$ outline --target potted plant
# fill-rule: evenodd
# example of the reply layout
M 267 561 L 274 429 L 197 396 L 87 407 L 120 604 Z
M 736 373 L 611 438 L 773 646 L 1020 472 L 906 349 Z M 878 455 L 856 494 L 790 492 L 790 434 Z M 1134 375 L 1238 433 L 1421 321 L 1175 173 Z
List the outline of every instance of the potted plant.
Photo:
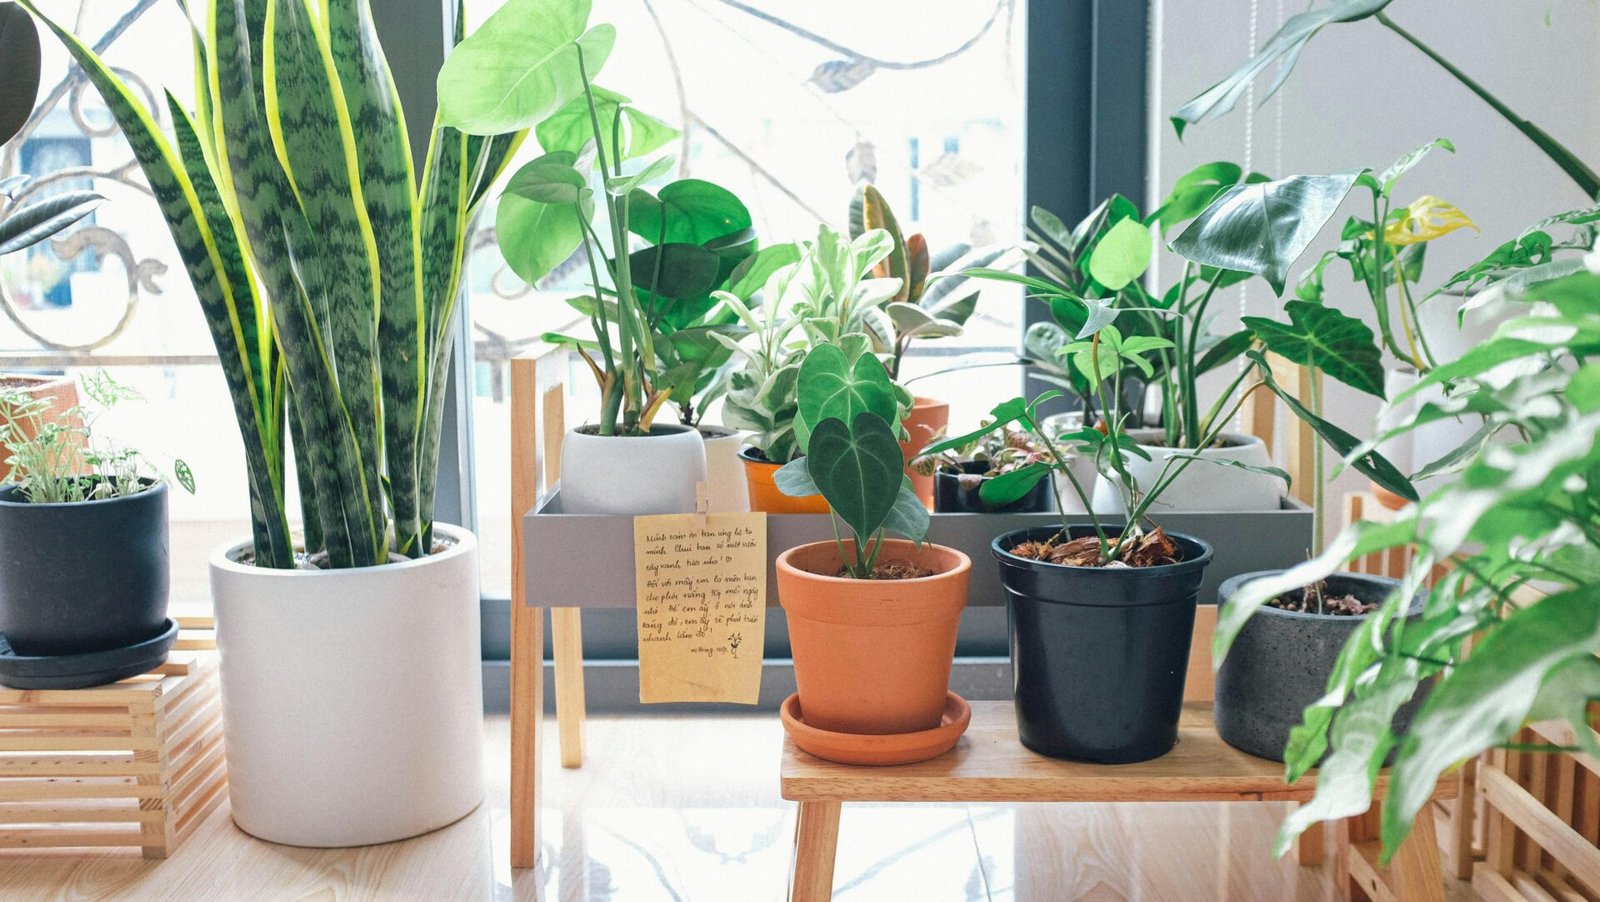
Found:
M 891 380 L 908 385 L 901 368 L 904 357 L 914 340 L 960 336 L 976 305 L 980 291 L 963 292 L 969 281 L 964 270 L 991 266 L 1004 270 L 1013 251 L 1003 248 L 974 249 L 962 243 L 934 253 L 922 233 L 904 235 L 889 204 L 872 184 L 859 184 L 849 207 L 849 230 L 853 240 L 872 228 L 887 231 L 892 243 L 890 253 L 872 268 L 874 277 L 900 279 L 900 289 L 883 305 L 863 312 L 863 322 L 878 354 L 883 354 Z M 901 445 L 916 494 L 930 507 L 934 504 L 934 479 L 911 465 L 919 449 L 933 442 L 948 427 L 949 403 L 932 397 L 916 396 L 902 425 L 906 433 Z
M 798 369 L 799 396 L 802 456 L 782 467 L 777 478 L 784 493 L 822 496 L 840 538 L 787 549 L 776 560 L 778 594 L 787 616 L 798 690 L 795 706 L 785 705 L 785 724 L 801 747 L 826 758 L 861 763 L 904 763 L 941 754 L 957 741 L 971 711 L 947 690 L 960 616 L 966 602 L 971 560 L 958 550 L 924 543 L 929 514 L 909 486 L 894 425 L 902 411 L 885 368 L 861 345 L 852 350 L 828 342 L 811 348 Z M 906 538 L 891 540 L 890 530 Z
M 934 511 L 938 513 L 998 513 L 1045 512 L 1050 510 L 1051 488 L 1041 480 L 1020 498 L 997 507 L 981 499 L 981 488 L 990 480 L 1043 460 L 1049 452 L 1020 430 L 998 429 L 975 438 L 960 448 L 952 448 L 937 454 L 918 456 L 912 463 L 913 471 L 933 478 L 934 484 Z
M 319 13 L 305 3 L 282 0 L 268 4 L 208 3 L 194 51 L 202 89 L 196 118 L 169 100 L 176 136 L 169 140 L 133 90 L 88 47 L 32 7 L 78 62 L 129 140 L 179 249 L 216 344 L 246 453 L 253 535 L 218 549 L 210 558 L 221 664 L 231 806 L 235 823 L 252 835 L 297 846 L 347 846 L 396 840 L 434 829 L 470 813 L 482 800 L 482 710 L 476 541 L 469 531 L 434 521 L 433 500 L 463 261 L 474 209 L 522 137 L 516 129 L 479 139 L 447 126 L 434 129 L 425 165 L 415 166 L 391 79 L 365 3 L 338 3 Z M 542 84 L 542 102 L 554 110 L 570 101 L 578 83 L 571 53 L 550 63 L 561 75 Z M 289 448 L 295 455 L 304 523 L 301 543 L 291 532 L 285 497 Z M 543 33 L 554 46 L 577 42 L 583 22 Z
M 864 316 L 882 306 L 900 290 L 899 279 L 872 277 L 873 268 L 892 251 L 892 238 L 882 229 L 871 230 L 852 240 L 823 224 L 815 240 L 799 243 L 800 260 L 773 271 L 763 292 L 764 303 L 753 311 L 733 293 L 719 292 L 714 296 L 734 309 L 751 334 L 739 343 L 718 335 L 741 358 L 729 374 L 729 390 L 724 400 L 723 423 L 750 432 L 747 448 L 740 453 L 746 469 L 752 510 L 776 513 L 826 513 L 826 505 L 821 497 L 792 497 L 778 490 L 775 480 L 778 469 L 801 455 L 806 426 L 800 418 L 798 373 L 808 350 L 826 343 L 846 344 L 852 358 L 872 350 Z M 892 389 L 901 412 L 911 409 L 911 394 L 895 383 Z
M 20 391 L 0 391 L 0 452 L 15 480 L 0 486 L 0 632 L 8 648 L 0 649 L 0 683 L 18 688 L 77 688 L 111 682 L 145 672 L 163 662 L 178 630 L 168 618 L 168 488 L 136 451 L 100 441 L 93 431 L 95 411 L 51 411 L 52 401 Z M 103 409 L 138 396 L 101 371 L 83 379 L 85 393 Z M 178 479 L 191 493 L 194 489 L 187 466 L 176 465 Z

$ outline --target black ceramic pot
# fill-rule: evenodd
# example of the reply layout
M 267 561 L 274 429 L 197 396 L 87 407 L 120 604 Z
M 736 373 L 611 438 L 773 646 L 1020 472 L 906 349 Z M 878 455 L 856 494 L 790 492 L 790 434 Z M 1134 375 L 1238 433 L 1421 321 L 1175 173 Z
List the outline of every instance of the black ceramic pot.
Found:
M 1282 762 L 1291 730 L 1302 722 L 1304 709 L 1323 696 L 1341 650 L 1366 617 L 1295 612 L 1262 605 L 1246 623 L 1235 640 L 1216 675 L 1214 713 L 1218 734 L 1229 744 L 1252 755 Z M 1366 574 L 1336 573 L 1326 579 L 1329 595 L 1338 596 L 1349 594 L 1365 602 L 1381 602 L 1400 585 L 1396 579 Z M 1259 571 L 1239 574 L 1221 583 L 1218 602 L 1225 607 L 1246 583 L 1282 572 Z M 1397 713 L 1394 723 L 1398 730 L 1404 730 L 1426 693 L 1421 691 Z M 1408 611 L 1408 623 L 1421 618 L 1427 592 L 1417 593 Z
M 1009 532 L 991 543 L 1007 595 L 1016 710 L 1021 741 L 1030 749 L 1049 756 L 1101 763 L 1128 763 L 1159 757 L 1176 744 L 1198 592 L 1204 569 L 1212 560 L 1212 546 L 1188 535 L 1168 534 L 1184 553 L 1181 563 L 1149 568 L 1072 567 L 1015 557 L 1008 550 L 1023 541 L 1044 541 L 1059 530 L 1049 526 Z M 1071 537 L 1094 534 L 1090 527 L 1071 527 Z
M 169 586 L 167 485 L 160 484 L 134 495 L 79 503 L 39 504 L 22 501 L 18 487 L 0 488 L 0 629 L 18 656 L 45 656 L 79 654 L 123 647 L 151 639 L 165 630 Z
M 958 474 L 942 468 L 934 474 L 934 511 L 940 513 L 1034 513 L 1051 511 L 1051 487 L 1050 476 L 1042 479 L 1024 496 L 1009 504 L 998 506 L 987 505 L 980 497 L 981 486 L 990 478 L 982 475 L 988 468 L 987 462 L 964 460 L 961 464 L 962 472 Z

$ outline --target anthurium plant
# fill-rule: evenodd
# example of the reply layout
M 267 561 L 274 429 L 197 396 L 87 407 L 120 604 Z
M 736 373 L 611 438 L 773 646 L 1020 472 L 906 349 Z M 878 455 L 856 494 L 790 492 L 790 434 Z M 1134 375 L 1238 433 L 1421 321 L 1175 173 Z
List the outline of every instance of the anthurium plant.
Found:
M 852 239 L 823 224 L 815 240 L 799 243 L 800 260 L 774 270 L 763 292 L 764 302 L 753 310 L 733 292 L 714 292 L 713 297 L 733 309 L 750 334 L 740 342 L 720 333 L 712 336 L 740 356 L 729 376 L 729 389 L 722 414 L 726 426 L 752 431 L 751 444 L 771 463 L 785 464 L 803 452 L 807 425 L 800 419 L 799 372 L 809 350 L 829 343 L 848 347 L 852 357 L 875 354 L 865 317 L 893 299 L 902 287 L 899 278 L 872 276 L 875 267 L 892 252 L 893 238 L 883 229 L 872 229 Z M 911 394 L 898 384 L 890 383 L 901 415 L 885 417 L 895 432 L 912 403 Z
M 1445 389 L 1445 400 L 1424 404 L 1418 416 L 1392 430 L 1395 435 L 1447 416 L 1478 414 L 1487 426 L 1444 467 L 1440 485 L 1387 523 L 1360 522 L 1336 537 L 1322 554 L 1275 577 L 1250 583 L 1225 611 L 1214 641 L 1219 662 L 1253 610 L 1278 594 L 1319 580 L 1358 557 L 1402 548 L 1414 557 L 1401 586 L 1350 636 L 1321 700 L 1309 708 L 1292 735 L 1286 758 L 1290 781 L 1318 766 L 1316 795 L 1289 818 L 1279 835 L 1278 851 L 1314 822 L 1359 814 L 1369 807 L 1375 776 L 1388 755 L 1393 757 L 1381 818 L 1384 856 L 1394 853 L 1443 773 L 1488 748 L 1507 743 L 1526 721 L 1568 720 L 1582 752 L 1598 755 L 1589 708 L 1600 695 L 1600 393 L 1600 257 L 1590 256 L 1584 269 L 1547 279 L 1507 284 L 1487 302 L 1500 326 L 1491 339 L 1430 371 L 1394 405 L 1431 386 Z M 1427 680 L 1436 682 L 1404 733 L 1393 728 L 1394 713 Z M 1406 623 L 1406 604 L 1441 563 L 1449 572 L 1431 587 L 1421 621 Z M 1463 642 L 1476 633 L 1470 656 Z
M 872 575 L 886 530 L 894 532 L 920 545 L 929 525 L 928 511 L 911 486 L 899 445 L 899 418 L 903 410 L 883 362 L 870 352 L 865 336 L 851 335 L 842 344 L 824 343 L 809 349 L 799 367 L 797 433 L 802 456 L 779 469 L 774 479 L 781 492 L 796 498 L 821 494 L 828 504 L 843 567 L 853 578 L 866 579 Z M 851 545 L 848 549 L 838 527 L 841 520 L 848 529 Z
M 141 98 L 88 46 L 24 1 L 76 59 L 127 137 L 171 231 L 209 325 L 245 445 L 256 566 L 293 568 L 296 558 L 285 505 L 286 441 L 292 433 L 304 512 L 305 551 L 324 550 L 332 568 L 381 565 L 394 553 L 417 558 L 430 552 L 439 445 L 458 308 L 459 281 L 474 209 L 523 136 L 514 128 L 481 137 L 437 127 L 419 176 L 389 69 L 364 0 L 212 0 L 187 7 L 205 19 L 193 29 L 197 103 L 192 113 L 165 95 L 175 134 L 170 139 Z

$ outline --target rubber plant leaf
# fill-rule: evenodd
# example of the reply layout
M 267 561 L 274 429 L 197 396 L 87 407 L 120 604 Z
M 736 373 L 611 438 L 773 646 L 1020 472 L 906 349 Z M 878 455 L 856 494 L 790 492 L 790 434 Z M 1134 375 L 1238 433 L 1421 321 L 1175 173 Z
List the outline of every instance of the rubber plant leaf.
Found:
M 898 442 L 888 422 L 875 413 L 863 411 L 857 415 L 849 427 L 837 417 L 825 418 L 812 429 L 809 448 L 803 460 L 814 482 L 834 513 L 845 522 L 857 537 L 864 540 L 877 533 L 888 517 L 902 486 L 904 462 Z
M 8 142 L 19 133 L 31 116 L 37 97 L 41 75 L 41 50 L 37 29 L 32 17 L 21 7 L 13 2 L 0 3 L 0 145 Z
M 1238 185 L 1222 193 L 1170 243 L 1171 250 L 1198 264 L 1259 275 L 1266 279 L 1278 295 L 1282 293 L 1289 268 L 1324 227 L 1365 170 L 1355 169 L 1328 175 L 1296 176 L 1273 181 Z
M 1319 369 L 1341 382 L 1379 398 L 1384 398 L 1382 354 L 1376 343 L 1372 330 L 1361 321 L 1333 308 L 1295 299 L 1286 303 L 1283 308 L 1291 320 L 1288 324 L 1261 317 L 1243 317 L 1242 322 L 1267 349 L 1299 365 Z
M 0 256 L 32 246 L 58 233 L 90 214 L 105 198 L 91 191 L 72 191 L 45 197 L 16 209 L 0 220 Z
M 859 186 L 852 199 L 849 210 L 850 238 L 856 239 L 873 230 L 880 229 L 888 233 L 892 243 L 889 254 L 874 267 L 874 275 L 880 278 L 897 278 L 902 280 L 901 290 L 893 299 L 899 301 L 909 301 L 909 266 L 907 244 L 891 208 L 878 190 L 869 183 Z

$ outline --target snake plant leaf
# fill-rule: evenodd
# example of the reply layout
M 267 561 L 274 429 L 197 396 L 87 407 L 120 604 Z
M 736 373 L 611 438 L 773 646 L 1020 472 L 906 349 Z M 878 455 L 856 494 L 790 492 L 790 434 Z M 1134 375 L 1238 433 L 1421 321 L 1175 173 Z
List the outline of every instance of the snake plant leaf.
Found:
M 1296 176 L 1275 181 L 1238 185 L 1220 194 L 1170 245 L 1171 250 L 1196 263 L 1221 269 L 1252 273 L 1264 277 L 1278 294 L 1282 293 L 1289 268 L 1322 229 L 1365 170 L 1355 169 L 1329 175 Z
M 598 86 L 591 86 L 596 116 L 601 124 L 603 146 L 609 160 L 614 148 L 621 147 L 621 158 L 609 161 L 613 167 L 620 162 L 645 156 L 668 144 L 680 134 L 677 129 L 632 107 L 628 97 Z M 578 95 L 535 126 L 534 135 L 545 152 L 561 151 L 580 152 L 586 143 L 595 140 L 590 108 L 586 97 Z M 621 135 L 616 134 L 619 108 L 621 112 Z
M 862 540 L 877 533 L 891 512 L 902 485 L 904 462 L 898 442 L 888 422 L 873 412 L 861 411 L 848 427 L 836 416 L 819 421 L 811 432 L 809 448 L 803 460 L 811 477 L 832 511 Z
M 699 179 L 682 179 L 665 185 L 654 195 L 637 189 L 628 195 L 630 211 L 629 228 L 632 233 L 653 243 L 682 243 L 699 245 L 752 228 L 752 220 L 748 209 L 732 192 L 711 182 Z
M 851 360 L 839 346 L 823 343 L 807 353 L 799 369 L 798 390 L 799 413 L 796 418 L 796 431 L 802 453 L 807 453 L 812 426 L 830 418 L 853 423 L 860 413 L 871 412 L 886 422 L 897 422 L 899 411 L 892 384 L 882 363 L 874 355 L 863 353 Z
M 1147 226 L 1132 217 L 1118 220 L 1095 245 L 1088 261 L 1088 273 L 1100 284 L 1112 292 L 1119 291 L 1143 275 L 1150 263 L 1153 249 L 1151 232 Z
M 45 197 L 12 210 L 0 222 L 0 256 L 32 246 L 62 231 L 93 212 L 105 198 L 94 191 L 71 191 Z
M 929 510 L 918 496 L 908 477 L 902 474 L 900 487 L 889 513 L 882 524 L 884 529 L 908 539 L 919 546 L 925 538 L 930 524 Z
M 1257 350 L 1246 351 L 1246 356 L 1257 365 L 1258 374 L 1267 387 L 1280 397 L 1297 417 L 1307 424 L 1342 457 L 1347 457 L 1366 443 L 1316 415 L 1290 393 L 1283 390 L 1276 382 L 1262 353 Z M 1418 497 L 1415 487 L 1395 466 L 1375 450 L 1367 450 L 1350 460 L 1351 465 L 1379 485 L 1409 501 L 1416 501 Z
M 1035 485 L 1049 476 L 1053 468 L 1042 462 L 1036 461 L 1018 469 L 1003 473 L 983 481 L 979 490 L 980 499 L 986 504 L 992 507 L 1001 507 L 1019 500 L 1032 491 Z
M 1357 21 L 1374 15 L 1386 7 L 1391 0 L 1332 0 L 1327 4 L 1290 17 L 1265 45 L 1231 74 L 1192 99 L 1173 114 L 1171 120 L 1178 137 L 1182 138 L 1186 126 L 1222 116 L 1233 109 L 1239 99 L 1245 95 L 1256 78 L 1275 62 L 1279 64 L 1278 75 L 1267 90 L 1259 95 L 1259 101 L 1265 103 L 1290 74 L 1302 49 L 1321 29 L 1330 24 Z
M 546 185 L 552 173 L 562 170 L 577 175 L 571 166 L 576 156 L 569 152 L 557 152 L 539 157 L 520 168 L 510 179 L 496 211 L 496 238 L 502 255 L 513 272 L 532 286 L 570 257 L 581 246 L 584 236 L 584 224 L 593 215 L 592 199 L 581 199 L 578 205 L 534 201 L 517 189 L 525 181 Z
M 879 191 L 872 184 L 863 184 L 857 188 L 848 210 L 849 234 L 853 241 L 874 230 L 881 230 L 887 233 L 890 240 L 890 249 L 883 261 L 875 266 L 874 275 L 881 278 L 897 278 L 902 280 L 902 289 L 893 299 L 901 301 L 909 300 L 908 260 L 905 240 L 893 212 Z
M 663 298 L 681 299 L 706 296 L 717 284 L 721 261 L 714 253 L 692 244 L 671 243 L 658 246 L 644 248 L 629 255 L 629 263 L 635 289 L 642 294 L 652 293 Z
M 583 93 L 583 72 L 593 79 L 602 68 L 615 42 L 615 28 L 601 24 L 585 31 L 591 8 L 590 0 L 511 0 L 489 17 L 478 29 L 454 47 L 440 70 L 437 83 L 440 124 L 468 134 L 492 135 L 536 126 Z
M 1331 307 L 1297 300 L 1285 303 L 1284 309 L 1291 319 L 1288 324 L 1261 317 L 1243 317 L 1242 322 L 1267 349 L 1299 365 L 1319 369 L 1343 383 L 1379 398 L 1384 398 L 1382 354 L 1375 341 L 1373 332 L 1366 324 Z
M 22 129 L 33 112 L 41 77 L 41 50 L 36 26 L 32 18 L 22 7 L 10 2 L 0 3 L 0 144 L 10 141 Z

